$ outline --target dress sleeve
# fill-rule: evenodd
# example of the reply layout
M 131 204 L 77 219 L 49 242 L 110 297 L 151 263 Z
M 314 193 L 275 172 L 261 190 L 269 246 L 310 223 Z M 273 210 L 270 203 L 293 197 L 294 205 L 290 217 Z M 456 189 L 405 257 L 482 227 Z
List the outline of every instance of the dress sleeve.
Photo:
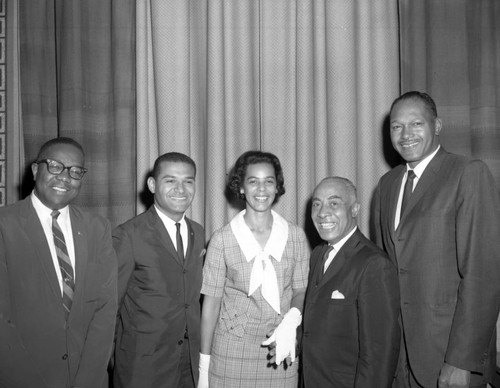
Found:
M 209 243 L 203 270 L 203 281 L 201 293 L 207 295 L 214 297 L 222 297 L 226 274 L 226 265 L 224 255 L 224 250 L 223 233 L 219 230 L 214 233 Z
M 292 236 L 292 243 L 294 244 L 295 258 L 295 267 L 293 275 L 292 284 L 292 289 L 298 289 L 307 287 L 309 270 L 309 262 L 310 254 L 309 249 L 304 231 L 300 228 L 296 226 L 295 231 Z

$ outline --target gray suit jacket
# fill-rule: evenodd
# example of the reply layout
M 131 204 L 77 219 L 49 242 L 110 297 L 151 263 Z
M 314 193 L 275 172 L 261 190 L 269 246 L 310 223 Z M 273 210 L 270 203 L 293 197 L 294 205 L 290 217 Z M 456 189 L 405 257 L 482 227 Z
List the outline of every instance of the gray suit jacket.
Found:
M 499 312 L 500 292 L 500 198 L 492 176 L 483 162 L 452 154 L 441 148 L 428 165 L 418 183 L 402 216 L 398 229 L 394 230 L 394 219 L 401 181 L 406 167 L 402 165 L 395 168 L 381 178 L 376 192 L 375 203 L 375 224 L 377 231 L 377 242 L 398 266 L 401 297 L 402 317 L 410 365 L 418 381 L 425 386 L 435 386 L 440 369 L 445 362 L 460 368 L 476 372 L 473 382 L 485 382 L 493 372 L 495 353 L 495 326 Z
M 86 387 L 90 388 L 107 386 L 106 370 L 111 352 L 117 307 L 117 273 L 116 260 L 111 241 L 111 229 L 108 221 L 101 217 L 93 215 L 77 207 L 70 205 L 70 215 L 74 239 L 76 284 L 70 315 L 66 323 L 60 289 L 46 237 L 30 197 L 11 206 L 0 209 L 0 388 L 44 387 L 49 388 Z
M 321 262 L 328 245 L 323 244 L 316 247 L 311 256 L 309 278 L 303 317 L 302 359 L 304 384 L 306 388 L 327 387 L 344 388 L 382 388 L 391 386 L 397 363 L 400 340 L 400 331 L 398 323 L 399 311 L 399 297 L 396 268 L 383 251 L 370 241 L 358 230 L 347 241 L 339 251 L 323 276 Z M 331 298 L 334 291 L 340 292 L 345 297 L 341 299 Z
M 119 282 L 118 293 L 121 306 L 117 331 L 115 357 L 114 388 L 144 388 L 175 387 L 179 378 L 178 369 L 186 327 L 188 332 L 191 362 L 197 380 L 200 344 L 200 293 L 202 281 L 202 270 L 205 242 L 204 231 L 201 225 L 186 218 L 189 231 L 189 238 L 185 260 L 181 262 L 168 233 L 155 209 L 152 205 L 147 211 L 113 230 L 113 243 L 118 256 L 119 268 Z

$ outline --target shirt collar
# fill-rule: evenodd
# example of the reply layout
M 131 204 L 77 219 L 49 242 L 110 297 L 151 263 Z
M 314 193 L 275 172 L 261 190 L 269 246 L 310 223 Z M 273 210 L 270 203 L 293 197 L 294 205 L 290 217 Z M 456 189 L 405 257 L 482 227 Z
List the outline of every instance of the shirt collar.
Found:
M 184 213 L 181 219 L 182 220 L 176 221 L 175 221 L 166 215 L 160 210 L 156 204 L 154 206 L 157 213 L 160 218 L 164 224 L 171 226 L 174 228 L 175 228 L 175 224 L 178 222 L 182 225 L 185 224 L 185 215 Z
M 334 244 L 330 244 L 328 245 L 332 245 L 336 252 L 338 252 L 345 243 L 354 233 L 357 229 L 357 226 L 355 226 L 347 235 L 338 242 Z
M 32 191 L 31 196 L 32 203 L 38 215 L 42 219 L 50 218 L 53 210 L 44 205 L 41 201 L 36 195 L 34 191 Z M 66 220 L 69 216 L 69 205 L 57 210 L 61 213 L 57 220 L 62 219 Z
M 280 261 L 288 239 L 288 222 L 278 214 L 272 210 L 273 221 L 271 234 L 263 250 L 243 218 L 247 210 L 243 210 L 234 217 L 230 224 L 233 232 L 246 258 L 247 262 L 249 262 L 257 255 L 262 252 L 272 257 L 279 262 Z
M 425 169 L 430 162 L 436 154 L 440 148 L 440 144 L 438 146 L 434 152 L 429 155 L 425 158 L 413 168 L 413 170 L 418 180 L 421 177 Z M 407 171 L 411 169 L 407 162 Z

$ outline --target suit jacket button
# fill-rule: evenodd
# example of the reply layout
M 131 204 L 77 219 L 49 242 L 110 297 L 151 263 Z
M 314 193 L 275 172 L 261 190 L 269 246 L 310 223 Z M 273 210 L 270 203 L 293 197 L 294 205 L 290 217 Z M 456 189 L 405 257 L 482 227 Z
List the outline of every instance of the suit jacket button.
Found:
M 68 358 L 68 354 L 64 354 L 62 357 L 63 360 L 66 360 Z
M 185 309 L 188 309 L 189 308 L 189 304 L 185 304 Z
M 183 340 L 179 340 L 178 343 L 178 345 L 182 345 L 183 344 Z

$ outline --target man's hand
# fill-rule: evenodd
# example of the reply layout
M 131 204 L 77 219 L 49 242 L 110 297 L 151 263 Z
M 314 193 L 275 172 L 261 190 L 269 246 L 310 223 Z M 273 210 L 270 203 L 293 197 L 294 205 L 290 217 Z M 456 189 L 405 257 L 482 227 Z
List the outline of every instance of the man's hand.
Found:
M 440 374 L 438 381 L 438 388 L 468 388 L 470 383 L 470 371 L 464 370 L 445 363 L 441 369 Z

